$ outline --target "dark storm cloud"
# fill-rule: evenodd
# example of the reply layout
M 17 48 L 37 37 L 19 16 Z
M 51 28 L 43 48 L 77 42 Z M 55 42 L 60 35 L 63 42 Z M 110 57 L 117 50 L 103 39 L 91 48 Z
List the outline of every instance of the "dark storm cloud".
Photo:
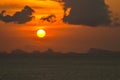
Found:
M 111 25 L 112 21 L 111 18 L 110 14 L 111 16 L 111 12 L 107 9 L 109 9 L 109 7 L 110 6 L 106 5 L 105 0 L 63 0 L 64 4 L 65 2 L 64 7 L 64 11 L 66 12 L 68 8 L 71 8 L 70 14 L 68 16 L 64 15 L 63 21 L 71 24 L 75 24 L 80 25 L 78 24 L 83 25 L 93 26 L 106 25 Z
M 44 21 L 45 21 L 53 23 L 56 22 L 56 16 L 52 14 L 51 15 L 44 17 L 43 17 L 39 20 Z
M 4 15 L 6 11 L 4 9 L 0 14 L 0 20 L 7 23 L 10 22 L 14 22 L 18 24 L 21 24 L 31 21 L 33 17 L 32 14 L 32 13 L 35 11 L 28 6 L 25 6 L 24 9 L 18 12 L 17 12 L 12 16 L 8 15 Z

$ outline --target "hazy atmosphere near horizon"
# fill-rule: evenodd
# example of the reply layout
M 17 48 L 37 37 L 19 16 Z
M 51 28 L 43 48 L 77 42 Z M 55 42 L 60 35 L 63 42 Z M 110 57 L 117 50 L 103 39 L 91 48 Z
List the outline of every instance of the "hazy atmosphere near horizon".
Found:
M 38 50 L 42 51 L 46 50 L 50 48 L 56 51 L 64 52 L 68 52 L 72 51 L 77 52 L 85 52 L 89 50 L 89 48 L 97 48 L 111 50 L 116 51 L 120 51 L 120 1 L 118 0 L 19 0 L 21 1 L 15 0 L 3 0 L 1 1 L 0 2 L 0 51 L 11 51 L 17 49 L 28 51 Z M 43 30 L 42 32 L 38 30 Z

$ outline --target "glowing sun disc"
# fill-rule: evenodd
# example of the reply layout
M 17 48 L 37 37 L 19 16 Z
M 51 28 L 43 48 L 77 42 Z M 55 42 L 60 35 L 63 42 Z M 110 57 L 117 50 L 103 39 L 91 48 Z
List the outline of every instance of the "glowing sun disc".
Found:
M 37 31 L 37 35 L 39 38 L 43 38 L 47 35 L 46 34 L 45 30 L 41 29 Z

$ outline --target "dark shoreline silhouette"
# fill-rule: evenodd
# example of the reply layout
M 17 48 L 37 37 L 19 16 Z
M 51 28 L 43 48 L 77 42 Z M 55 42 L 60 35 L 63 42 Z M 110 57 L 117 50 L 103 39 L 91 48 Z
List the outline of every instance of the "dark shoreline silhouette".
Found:
M 37 50 L 31 52 L 27 52 L 23 50 L 19 49 L 14 50 L 9 53 L 7 52 L 0 52 L 0 55 L 47 55 L 45 56 L 49 55 L 47 56 L 53 55 L 51 56 L 58 55 L 58 56 L 62 55 L 67 56 L 65 55 L 69 56 L 73 56 L 77 55 L 75 56 L 88 55 L 93 55 L 93 56 L 97 55 L 101 56 L 99 55 L 104 56 L 104 55 L 111 56 L 120 56 L 120 51 L 113 51 L 104 49 L 90 48 L 87 53 L 83 53 L 71 52 L 64 53 L 60 52 L 55 52 L 54 50 L 50 49 L 47 50 L 43 52 L 41 52 Z
M 15 50 L 10 53 L 2 52 L 0 54 L 0 80 L 120 80 L 120 58 L 120 52 L 106 50 L 100 49 L 91 48 L 88 52 L 89 53 L 79 53 L 71 52 L 64 54 L 60 52 L 55 52 L 51 49 L 46 50 L 48 51 L 42 52 L 38 51 L 34 51 L 30 53 L 20 50 Z

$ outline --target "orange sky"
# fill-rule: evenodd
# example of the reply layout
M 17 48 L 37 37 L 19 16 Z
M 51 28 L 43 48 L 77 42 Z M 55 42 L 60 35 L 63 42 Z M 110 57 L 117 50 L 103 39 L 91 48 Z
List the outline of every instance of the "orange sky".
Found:
M 110 10 L 111 10 L 116 14 L 120 14 L 120 8 L 119 10 L 120 4 L 120 0 L 107 0 L 105 1 L 109 4 L 107 5 L 110 5 Z
M 119 50 L 120 52 L 120 36 L 119 38 L 120 32 L 120 28 L 118 27 L 115 28 L 111 27 L 99 27 L 93 28 L 95 27 L 89 27 L 81 25 L 72 25 L 63 23 L 61 20 L 63 16 L 63 7 L 57 2 L 49 0 L 19 0 L 21 1 L 15 0 L 11 0 L 13 1 L 7 0 L 5 0 L 0 3 L 0 11 L 5 10 L 8 12 L 5 14 L 10 14 L 12 15 L 17 11 L 21 10 L 25 5 L 28 5 L 32 7 L 35 11 L 34 15 L 35 15 L 36 18 L 30 22 L 29 22 L 25 24 L 3 23 L 5 22 L 0 21 L 0 51 L 10 51 L 16 49 L 22 49 L 27 51 L 38 50 L 43 51 L 49 48 L 51 48 L 55 50 L 56 51 L 68 52 L 70 51 L 81 52 L 85 52 L 90 48 L 94 48 L 92 47 L 99 48 L 114 50 Z M 55 14 L 57 17 L 58 21 L 55 23 L 40 23 L 38 19 L 42 16 L 50 15 L 48 14 Z M 115 14 L 120 14 L 120 9 L 119 11 L 120 4 L 119 6 L 120 0 L 107 0 L 107 4 L 111 5 L 110 6 L 110 11 L 111 9 L 114 13 Z M 46 30 L 47 36 L 43 39 L 41 39 L 37 38 L 36 33 L 37 30 L 41 28 L 45 30 Z

